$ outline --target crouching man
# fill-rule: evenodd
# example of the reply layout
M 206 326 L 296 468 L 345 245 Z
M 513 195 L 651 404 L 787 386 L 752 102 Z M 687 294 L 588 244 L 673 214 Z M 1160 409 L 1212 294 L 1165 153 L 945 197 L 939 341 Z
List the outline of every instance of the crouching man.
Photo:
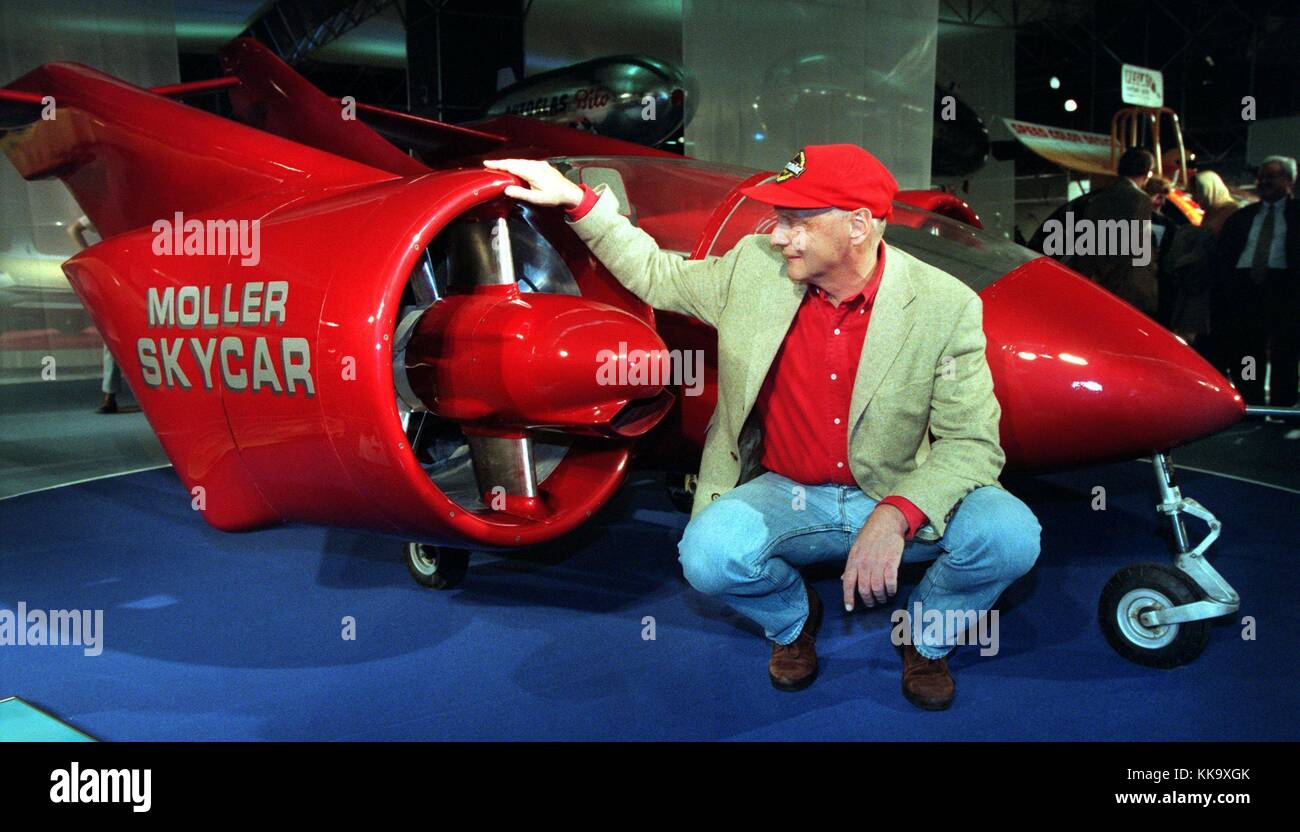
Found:
M 772 648 L 768 669 L 773 686 L 790 691 L 806 688 L 817 674 L 816 640 L 823 604 L 798 569 L 827 560 L 843 564 L 843 609 L 887 603 L 897 591 L 900 562 L 934 561 L 906 604 L 913 616 L 902 640 L 902 692 L 913 705 L 933 711 L 949 707 L 956 690 L 945 658 L 966 635 L 960 623 L 986 614 L 1007 586 L 1030 569 L 1039 554 L 1040 527 L 1030 509 L 996 482 L 1005 458 L 999 443 L 999 410 L 986 357 L 980 298 L 960 281 L 882 241 L 898 185 L 887 169 L 867 151 L 852 145 L 808 146 L 774 178 L 743 190 L 747 197 L 774 206 L 777 223 L 769 236 L 747 236 L 725 255 L 692 262 L 666 252 L 619 213 L 614 193 L 575 185 L 544 161 L 490 160 L 485 166 L 518 175 L 529 187 L 509 186 L 506 195 L 535 204 L 568 208 L 570 226 L 619 281 L 651 306 L 694 316 L 717 329 L 719 342 L 718 401 L 705 442 L 693 513 L 678 547 L 685 576 L 695 589 L 719 598 L 763 627 Z

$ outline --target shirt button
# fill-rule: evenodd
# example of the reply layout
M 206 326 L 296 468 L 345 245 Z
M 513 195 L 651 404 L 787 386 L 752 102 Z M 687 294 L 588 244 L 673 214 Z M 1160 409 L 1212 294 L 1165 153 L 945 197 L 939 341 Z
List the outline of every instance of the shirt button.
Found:
M 861 309 L 860 311 L 859 309 L 859 314 L 863 314 L 865 313 L 865 309 Z
M 838 425 L 841 423 L 841 419 L 837 416 L 834 420 L 834 424 Z
M 844 463 L 842 462 L 837 462 L 837 468 L 838 468 L 842 469 L 844 467 Z
M 830 373 L 830 378 L 832 381 L 837 380 L 837 374 L 835 373 Z
M 838 335 L 842 332 L 841 331 L 839 328 L 835 328 L 834 330 L 834 334 L 837 335 Z

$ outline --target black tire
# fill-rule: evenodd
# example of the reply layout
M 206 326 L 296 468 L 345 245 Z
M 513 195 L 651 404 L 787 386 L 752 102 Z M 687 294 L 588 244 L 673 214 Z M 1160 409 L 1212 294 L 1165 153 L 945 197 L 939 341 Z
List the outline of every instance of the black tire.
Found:
M 470 553 L 466 550 L 408 541 L 405 545 L 405 559 L 408 572 L 415 581 L 423 586 L 440 590 L 451 589 L 462 581 L 468 570 Z
M 1161 564 L 1149 563 L 1130 566 L 1120 570 L 1111 577 L 1102 591 L 1099 604 L 1099 624 L 1108 642 L 1116 652 L 1129 661 L 1152 668 L 1169 669 L 1189 663 L 1198 657 L 1207 645 L 1209 636 L 1209 620 L 1204 620 L 1167 625 L 1154 629 L 1148 628 L 1136 619 L 1146 609 L 1180 606 L 1202 600 L 1202 594 L 1191 578 L 1175 568 Z
M 668 474 L 667 491 L 671 503 L 676 510 L 683 513 L 690 514 L 693 508 L 694 496 L 693 487 L 688 489 L 685 476 Z

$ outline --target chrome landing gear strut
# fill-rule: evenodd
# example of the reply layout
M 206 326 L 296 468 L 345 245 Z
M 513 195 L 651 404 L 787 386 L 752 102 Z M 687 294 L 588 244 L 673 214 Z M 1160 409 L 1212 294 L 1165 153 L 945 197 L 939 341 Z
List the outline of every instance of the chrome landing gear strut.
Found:
M 1113 575 L 1103 590 L 1099 606 L 1099 623 L 1109 643 L 1119 654 L 1136 663 L 1156 668 L 1171 668 L 1192 662 L 1203 650 L 1209 638 L 1209 619 L 1233 613 L 1240 607 L 1240 596 L 1205 558 L 1205 552 L 1221 534 L 1221 524 L 1213 514 L 1194 499 L 1183 497 L 1176 483 L 1168 454 L 1158 453 L 1153 458 L 1159 496 L 1158 512 L 1167 516 L 1171 522 L 1175 547 L 1174 566 L 1152 563 L 1129 566 Z M 1191 547 L 1183 516 L 1188 514 L 1208 524 L 1209 532 L 1196 545 Z

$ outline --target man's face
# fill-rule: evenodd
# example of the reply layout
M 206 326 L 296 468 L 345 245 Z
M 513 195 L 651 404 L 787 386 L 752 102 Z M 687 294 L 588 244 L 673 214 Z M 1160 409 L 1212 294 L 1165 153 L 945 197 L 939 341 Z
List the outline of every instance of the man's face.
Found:
M 1261 199 L 1271 202 L 1286 197 L 1291 191 L 1293 184 L 1287 177 L 1281 164 L 1277 162 L 1270 162 L 1260 167 L 1257 176 L 1257 192 Z
M 770 246 L 780 251 L 787 261 L 787 275 L 796 283 L 810 282 L 829 273 L 849 258 L 853 225 L 851 215 L 828 209 L 800 209 L 776 208 L 777 223 L 770 236 Z

